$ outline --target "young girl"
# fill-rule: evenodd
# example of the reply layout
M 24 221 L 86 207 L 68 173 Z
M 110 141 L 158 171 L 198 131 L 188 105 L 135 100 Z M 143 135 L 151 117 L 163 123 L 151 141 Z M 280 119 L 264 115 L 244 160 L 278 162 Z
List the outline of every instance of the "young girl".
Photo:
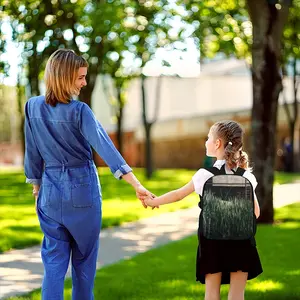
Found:
M 255 239 L 243 240 L 214 240 L 205 238 L 198 230 L 199 244 L 197 254 L 196 275 L 196 279 L 205 285 L 205 300 L 220 300 L 220 285 L 230 283 L 230 288 L 228 298 L 230 300 L 240 300 L 244 299 L 244 292 L 247 280 L 257 277 L 262 272 L 262 268 L 256 246 Z M 207 156 L 218 158 L 213 167 L 220 169 L 225 163 L 225 170 L 226 174 L 232 174 L 237 167 L 247 169 L 243 175 L 251 182 L 254 191 L 257 185 L 257 182 L 253 174 L 248 171 L 248 157 L 246 153 L 242 151 L 243 141 L 243 131 L 238 123 L 231 121 L 222 121 L 214 124 L 211 128 L 208 134 L 208 138 L 205 145 Z M 157 206 L 178 201 L 189 195 L 194 191 L 201 196 L 205 182 L 214 175 L 206 169 L 199 169 L 188 184 L 176 190 L 172 191 L 154 199 L 146 197 L 145 201 L 148 206 Z M 258 219 L 260 211 L 256 195 L 254 194 L 255 214 Z

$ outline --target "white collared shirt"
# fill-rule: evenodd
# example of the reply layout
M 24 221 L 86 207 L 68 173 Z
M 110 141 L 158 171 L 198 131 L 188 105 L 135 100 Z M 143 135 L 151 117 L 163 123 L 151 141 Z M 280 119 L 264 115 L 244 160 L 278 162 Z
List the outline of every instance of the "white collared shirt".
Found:
M 201 196 L 203 191 L 203 187 L 206 181 L 210 178 L 214 176 L 215 175 L 205 169 L 201 168 L 196 172 L 192 178 L 195 190 L 195 192 Z M 247 178 L 250 182 L 252 184 L 253 190 L 254 191 L 257 185 L 257 181 L 254 175 L 248 171 L 246 170 L 243 175 L 243 177 Z M 219 170 L 225 164 L 225 160 L 217 160 L 214 164 L 213 166 L 218 168 Z M 228 169 L 225 165 L 225 170 L 226 174 L 233 174 L 232 170 Z

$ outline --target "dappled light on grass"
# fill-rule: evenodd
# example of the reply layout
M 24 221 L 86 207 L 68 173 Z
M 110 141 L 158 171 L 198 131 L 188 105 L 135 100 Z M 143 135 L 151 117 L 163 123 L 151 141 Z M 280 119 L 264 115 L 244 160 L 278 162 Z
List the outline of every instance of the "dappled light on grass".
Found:
M 300 205 L 289 205 L 276 210 L 275 209 L 275 214 L 276 222 L 278 223 L 291 222 L 293 221 L 300 222 Z
M 247 290 L 252 291 L 257 291 L 266 292 L 274 290 L 281 290 L 285 287 L 284 286 L 282 283 L 273 281 L 271 280 L 263 280 L 265 281 L 261 281 L 253 283 L 249 283 L 247 287 Z
M 300 222 L 288 222 L 280 223 L 279 221 L 278 226 L 279 224 L 281 228 L 284 229 L 300 229 Z
M 300 276 L 300 269 L 296 270 L 294 270 L 286 272 L 286 275 L 293 276 Z
M 158 288 L 165 289 L 172 289 L 175 291 L 177 290 L 188 289 L 190 288 L 190 285 L 184 280 L 177 279 L 175 280 L 163 280 L 159 282 L 156 283 L 156 287 Z M 196 289 L 192 288 L 193 291 L 196 291 L 194 290 Z M 173 294 L 176 295 L 175 293 Z

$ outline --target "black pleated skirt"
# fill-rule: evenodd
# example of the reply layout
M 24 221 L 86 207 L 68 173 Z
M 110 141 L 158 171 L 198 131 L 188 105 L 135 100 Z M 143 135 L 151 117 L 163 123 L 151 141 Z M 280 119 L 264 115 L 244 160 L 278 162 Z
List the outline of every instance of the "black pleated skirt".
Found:
M 196 262 L 196 280 L 204 284 L 205 282 L 205 274 L 222 272 L 222 279 L 221 284 L 230 284 L 230 272 L 234 272 L 239 271 L 248 272 L 248 280 L 253 279 L 263 272 L 258 252 L 256 246 L 255 239 L 239 241 L 224 240 L 210 240 L 199 234 L 199 243 Z

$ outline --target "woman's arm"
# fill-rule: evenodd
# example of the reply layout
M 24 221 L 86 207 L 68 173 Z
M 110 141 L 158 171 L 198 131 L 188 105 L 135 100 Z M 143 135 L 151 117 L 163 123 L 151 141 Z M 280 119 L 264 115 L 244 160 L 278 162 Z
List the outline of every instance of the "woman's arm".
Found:
M 189 183 L 178 189 L 169 192 L 152 200 L 150 198 L 146 198 L 145 201 L 146 204 L 153 207 L 153 206 L 157 206 L 175 202 L 181 200 L 195 191 L 193 181 L 190 181 Z
M 254 194 L 254 199 L 255 213 L 256 218 L 259 218 L 260 214 L 260 209 L 257 197 L 255 193 Z
M 42 176 L 43 168 L 44 163 L 39 151 L 35 142 L 34 135 L 30 124 L 29 111 L 29 100 L 25 105 L 25 122 L 24 126 L 25 138 L 25 146 L 24 169 L 26 178 L 26 182 L 35 185 L 40 185 L 42 180 Z
M 82 103 L 81 111 L 79 115 L 79 129 L 82 135 L 93 148 L 105 162 L 112 172 L 117 179 L 121 179 L 125 174 L 132 172 L 132 170 L 121 155 L 114 145 L 109 136 L 105 130 L 98 121 L 95 116 L 91 109 L 84 103 Z

